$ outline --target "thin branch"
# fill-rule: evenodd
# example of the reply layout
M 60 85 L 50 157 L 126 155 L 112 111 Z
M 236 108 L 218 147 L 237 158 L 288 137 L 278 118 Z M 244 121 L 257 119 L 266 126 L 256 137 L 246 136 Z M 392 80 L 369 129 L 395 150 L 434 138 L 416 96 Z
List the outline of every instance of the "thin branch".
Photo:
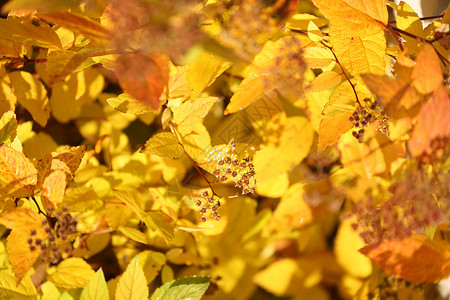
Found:
M 35 196 L 31 197 L 31 198 L 34 202 L 38 209 L 38 212 L 43 215 L 47 218 L 49 218 L 47 214 L 42 211 L 38 203 L 37 204 L 37 200 L 33 197 Z
M 196 170 L 207 183 L 213 194 L 213 195 L 223 198 L 223 197 L 219 195 L 215 192 L 213 187 L 211 183 L 206 177 L 200 169 L 197 164 L 187 152 L 184 147 L 180 140 L 176 131 L 176 125 L 175 125 L 172 123 L 170 123 L 170 125 L 179 144 L 182 146 L 183 150 L 183 151 L 190 161 L 193 166 L 194 166 Z
M 356 101 L 361 108 L 362 106 L 356 91 L 355 86 L 350 80 L 349 76 L 346 73 L 343 67 L 338 59 L 331 46 L 326 45 L 324 42 L 321 42 L 321 44 L 329 49 L 332 53 L 334 57 L 336 62 L 340 67 L 344 76 L 345 76 L 347 80 L 351 86 L 354 92 L 356 99 Z

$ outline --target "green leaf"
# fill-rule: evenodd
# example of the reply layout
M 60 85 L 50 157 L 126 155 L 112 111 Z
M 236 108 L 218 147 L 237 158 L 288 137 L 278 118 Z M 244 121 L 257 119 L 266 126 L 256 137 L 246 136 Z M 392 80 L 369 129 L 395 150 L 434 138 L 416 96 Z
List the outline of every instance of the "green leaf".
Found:
M 45 127 L 50 116 L 50 109 L 49 100 L 47 96 L 47 92 L 43 84 L 30 73 L 22 71 L 9 73 L 12 85 L 15 90 L 15 93 L 20 104 L 24 106 L 30 113 L 35 121 L 43 127 Z
M 151 112 L 152 110 L 142 103 L 133 98 L 127 94 L 123 93 L 118 96 L 119 97 L 106 99 L 107 103 L 116 110 L 123 113 L 129 114 L 133 114 L 138 115 L 146 113 Z
M 123 274 L 120 278 L 116 288 L 115 297 L 116 300 L 143 299 L 147 299 L 149 294 L 147 283 L 145 278 L 144 273 L 139 263 L 139 259 L 136 255 L 135 257 L 130 263 Z
M 102 269 L 100 268 L 95 274 L 93 278 L 91 280 L 83 290 L 80 299 L 83 300 L 94 300 L 99 299 L 97 300 L 109 299 L 109 293 L 108 289 Z
M 183 154 L 183 148 L 179 143 L 176 137 L 173 133 L 169 132 L 162 132 L 156 134 L 149 139 L 141 150 L 140 153 L 149 153 L 163 157 L 172 158 L 180 158 Z
M 58 265 L 53 273 L 48 276 L 48 280 L 57 286 L 62 287 L 67 289 L 80 288 L 85 286 L 91 281 L 95 274 L 90 265 L 86 261 L 81 258 L 76 257 L 72 257 L 64 260 Z
M 16 116 L 14 112 L 14 111 L 11 110 L 5 113 L 4 113 L 0 120 L 0 143 L 3 143 L 8 145 L 13 141 L 16 136 L 17 124 Z
M 189 277 L 185 277 L 181 279 L 174 280 L 165 284 L 156 290 L 152 295 L 150 299 L 153 300 L 191 300 L 200 300 L 206 291 L 209 286 L 209 276 L 193 276 Z
M 0 37 L 8 40 L 25 43 L 29 43 L 32 45 L 55 49 L 62 49 L 62 45 L 58 36 L 53 29 L 44 23 L 38 23 L 35 21 L 25 17 L 9 17 L 6 19 L 0 19 Z

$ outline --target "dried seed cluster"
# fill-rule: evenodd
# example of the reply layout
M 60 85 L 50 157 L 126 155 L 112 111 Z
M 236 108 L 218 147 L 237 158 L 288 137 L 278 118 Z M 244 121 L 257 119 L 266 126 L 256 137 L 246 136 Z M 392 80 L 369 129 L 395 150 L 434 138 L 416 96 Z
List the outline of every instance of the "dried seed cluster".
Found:
M 373 101 L 369 98 L 365 98 L 363 106 L 358 106 L 356 110 L 349 119 L 354 127 L 352 134 L 361 143 L 363 142 L 363 138 L 365 131 L 365 127 L 374 121 L 378 121 L 379 125 L 378 129 L 384 134 L 389 137 L 389 117 L 381 106 L 378 100 Z
M 254 166 L 252 162 L 252 157 L 247 156 L 240 160 L 238 158 L 237 154 L 232 151 L 221 160 L 218 161 L 217 166 L 213 173 L 217 177 L 219 181 L 225 182 L 229 179 L 233 180 L 236 184 L 234 185 L 242 189 L 242 194 L 254 193 L 255 189 L 256 181 L 254 177 L 255 173 Z
M 71 215 L 67 213 L 68 209 L 64 207 L 63 212 L 59 211 L 55 211 L 55 216 L 47 220 L 42 220 L 42 224 L 47 235 L 47 239 L 43 240 L 37 237 L 37 232 L 34 228 L 30 231 L 30 235 L 27 241 L 31 251 L 35 251 L 40 247 L 40 255 L 43 260 L 54 264 L 58 263 L 62 258 L 61 248 L 64 253 L 69 254 L 72 250 L 71 240 L 73 239 L 73 235 L 77 232 L 77 222 Z M 48 208 L 47 211 L 50 217 L 54 211 L 54 208 Z M 52 227 L 51 223 L 54 224 Z
M 201 220 L 204 222 L 210 217 L 215 219 L 217 221 L 221 220 L 218 211 L 221 205 L 220 199 L 221 198 L 216 195 L 210 195 L 208 191 L 204 191 L 201 198 L 197 200 L 196 205 L 200 207 L 201 207 L 200 214 L 202 215 Z
M 423 291 L 425 284 L 414 284 L 408 281 L 399 278 L 393 277 L 395 276 L 384 275 L 382 281 L 375 287 L 378 291 L 377 295 L 374 290 L 368 293 L 368 299 L 372 300 L 373 299 L 402 299 L 401 294 L 406 295 L 402 290 L 411 288 L 413 292 L 418 293 Z

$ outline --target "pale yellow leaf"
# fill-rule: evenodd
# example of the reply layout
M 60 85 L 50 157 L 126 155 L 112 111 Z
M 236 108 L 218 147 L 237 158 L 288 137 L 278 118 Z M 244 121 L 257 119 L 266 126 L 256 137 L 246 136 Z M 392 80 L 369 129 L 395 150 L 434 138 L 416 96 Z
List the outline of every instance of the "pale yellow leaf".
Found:
M 332 71 L 325 71 L 317 76 L 305 90 L 307 92 L 318 92 L 330 89 L 335 87 L 341 83 L 342 79 L 342 75 L 336 72 Z
M 219 76 L 227 69 L 231 66 L 231 63 L 226 60 L 218 55 L 205 51 L 204 50 L 190 65 L 187 74 L 187 79 L 191 92 L 190 96 L 191 100 L 195 100 L 199 96 L 203 90 L 214 82 L 218 76 Z
M 324 26 L 328 24 L 328 21 L 326 20 L 310 14 L 302 13 L 298 13 L 293 15 L 286 21 L 285 27 L 290 29 L 301 30 L 308 30 L 309 23 L 312 22 L 319 28 Z
M 45 179 L 42 186 L 42 202 L 45 208 L 50 207 L 57 208 L 62 201 L 64 196 L 66 185 L 66 173 L 59 168 L 48 175 Z
M 115 98 L 110 98 L 106 99 L 107 103 L 116 110 L 121 112 L 123 113 L 140 115 L 141 114 L 147 113 L 152 111 L 149 107 L 138 101 L 125 93 L 121 94 Z
M 364 278 L 369 276 L 372 272 L 372 265 L 369 259 L 360 253 L 359 250 L 366 245 L 359 235 L 359 233 L 354 231 L 350 224 L 355 221 L 351 219 L 347 219 L 342 221 L 339 227 L 335 241 L 334 251 L 338 263 L 346 272 L 355 277 Z
M 6 270 L 2 270 L 0 273 L 0 297 L 3 299 L 13 299 L 18 300 L 37 299 L 37 292 L 35 287 L 33 283 L 29 277 L 24 277 L 18 284 L 16 278 Z
M 331 64 L 333 63 L 334 65 L 334 57 L 332 53 L 329 49 L 317 47 L 308 47 L 303 49 L 303 58 L 308 66 L 311 68 L 322 68 L 327 67 Z
M 102 269 L 100 268 L 95 274 L 92 278 L 91 280 L 83 290 L 80 297 L 80 300 L 100 300 L 109 299 L 109 293 L 108 289 Z
M 146 143 L 140 152 L 145 153 L 149 153 L 163 157 L 172 158 L 178 158 L 182 156 L 184 152 L 182 147 L 179 143 L 176 137 L 173 133 L 169 132 L 160 132 L 151 137 Z
M 307 31 L 308 36 L 311 40 L 315 42 L 319 42 L 323 40 L 323 35 L 322 33 L 316 24 L 312 21 L 310 21 L 308 25 L 308 33 Z
M 50 109 L 49 100 L 47 96 L 47 92 L 43 84 L 30 73 L 22 71 L 9 73 L 9 76 L 16 95 L 20 104 L 24 106 L 30 113 L 35 121 L 43 127 L 45 127 L 50 116 Z
M 404 1 L 400 1 L 400 3 L 397 8 L 396 24 L 399 29 L 403 30 L 420 37 L 423 37 L 423 29 L 422 22 L 415 11 Z
M 95 273 L 87 262 L 81 258 L 75 257 L 71 257 L 66 259 L 59 263 L 54 272 L 48 275 L 47 279 L 58 287 L 67 288 L 65 289 L 81 288 L 85 287 L 92 279 L 94 277 Z
M 173 109 L 173 117 L 175 122 L 177 126 L 177 130 L 183 135 L 190 133 L 196 125 L 202 122 L 204 117 L 206 116 L 210 109 L 218 99 L 217 97 L 209 97 L 205 98 L 197 98 L 193 101 L 187 101 L 182 104 L 176 108 Z
M 149 292 L 145 276 L 141 266 L 139 262 L 138 256 L 136 256 L 129 264 L 125 271 L 120 278 L 116 288 L 115 297 L 116 300 L 136 300 L 147 299 L 149 296 Z

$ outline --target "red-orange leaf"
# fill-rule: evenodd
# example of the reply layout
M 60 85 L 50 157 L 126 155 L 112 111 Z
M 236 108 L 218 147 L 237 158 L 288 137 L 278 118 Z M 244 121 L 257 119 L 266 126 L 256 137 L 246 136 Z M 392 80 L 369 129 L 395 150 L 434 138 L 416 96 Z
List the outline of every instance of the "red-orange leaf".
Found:
M 378 264 L 387 274 L 391 274 L 416 284 L 426 282 L 431 283 L 435 283 L 450 276 L 450 245 L 446 242 L 436 240 L 434 241 L 425 236 L 415 236 L 410 238 L 398 241 L 385 241 L 377 245 L 367 246 L 359 250 Z
M 160 106 L 160 96 L 165 86 L 167 85 L 169 76 L 169 69 L 167 57 L 163 55 L 154 54 L 152 55 L 146 55 L 135 53 L 121 55 L 116 62 L 114 70 L 121 86 L 128 95 L 145 104 L 154 110 L 158 110 Z
M 439 140 L 444 141 L 448 140 L 450 133 L 450 123 L 448 119 L 450 110 L 450 100 L 445 88 L 441 85 L 434 93 L 432 99 L 425 103 L 419 113 L 417 123 L 414 128 L 412 135 L 408 143 L 408 147 L 412 155 L 416 157 L 426 153 L 428 155 L 432 153 L 439 156 L 443 153 L 438 152 L 442 150 L 439 146 L 446 146 L 444 145 L 439 145 Z
M 13 148 L 5 145 L 0 145 L 0 182 L 2 186 L 1 192 L 15 198 L 32 196 L 37 180 L 37 170 L 27 157 Z

